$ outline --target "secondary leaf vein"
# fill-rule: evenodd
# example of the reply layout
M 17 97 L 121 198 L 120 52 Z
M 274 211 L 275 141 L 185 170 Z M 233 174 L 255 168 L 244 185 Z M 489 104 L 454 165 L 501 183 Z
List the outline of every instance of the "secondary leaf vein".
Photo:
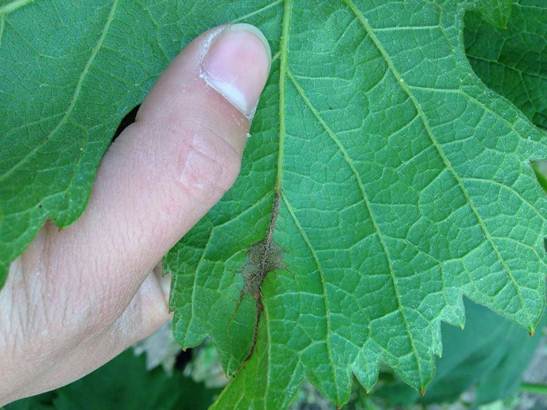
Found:
M 317 268 L 319 274 L 323 296 L 322 298 L 324 306 L 325 312 L 326 330 L 325 341 L 327 349 L 327 353 L 329 358 L 329 367 L 331 370 L 336 392 L 336 401 L 340 402 L 335 366 L 335 362 L 333 358 L 331 340 L 332 328 L 330 320 L 330 314 L 329 301 L 327 292 L 325 275 L 316 252 L 311 243 L 307 234 L 301 225 L 296 215 L 292 206 L 284 194 L 282 195 L 282 199 L 293 221 L 310 252 Z
M 1 7 L 0 8 L 0 15 L 7 15 L 31 3 L 35 1 L 33 0 L 16 0 Z
M 438 153 L 446 167 L 453 176 L 468 205 L 487 241 L 491 246 L 497 259 L 508 277 L 515 291 L 521 308 L 525 306 L 523 297 L 518 284 L 511 270 L 504 259 L 471 198 L 462 180 L 453 167 L 451 163 L 446 156 L 441 146 L 438 142 L 433 133 L 428 120 L 421 106 L 416 98 L 404 81 L 401 81 L 402 77 L 381 43 L 374 33 L 375 32 L 359 9 L 355 5 L 352 0 L 344 0 L 346 4 L 359 21 L 375 46 L 381 54 L 390 70 L 403 90 L 409 97 L 420 116 L 427 134 L 431 142 L 435 147 Z M 483 108 L 483 103 L 479 105 Z
M 405 314 L 400 295 L 393 266 L 392 267 L 391 257 L 379 226 L 373 213 L 372 208 L 361 177 L 354 165 L 352 160 L 347 151 L 335 133 L 328 125 L 306 95 L 302 87 L 289 71 L 289 77 L 308 108 L 337 147 L 341 153 L 345 161 L 350 168 L 357 182 L 365 207 L 378 238 L 387 262 L 391 280 L 393 286 L 398 308 L 404 323 L 405 327 L 411 346 L 420 378 L 420 382 L 423 382 L 423 378 L 420 361 L 412 334 Z
M 90 70 L 92 65 L 100 50 L 106 38 L 115 15 L 119 0 L 114 0 L 101 34 L 86 63 L 80 75 L 70 102 L 64 115 L 58 123 L 46 137 L 15 164 L 0 177 L 0 181 L 4 180 L 12 174 L 17 169 L 28 160 L 46 144 L 50 139 L 54 135 L 66 124 L 72 113 L 75 107 L 81 92 L 85 80 Z

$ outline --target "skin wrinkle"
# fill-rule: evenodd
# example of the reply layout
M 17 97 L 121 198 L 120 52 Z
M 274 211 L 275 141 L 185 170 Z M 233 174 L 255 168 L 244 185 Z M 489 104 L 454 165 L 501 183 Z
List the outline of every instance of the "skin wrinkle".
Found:
M 205 160 L 199 162 L 196 175 L 197 179 L 197 186 L 207 194 L 211 192 L 209 188 L 212 187 L 216 188 L 212 191 L 214 195 L 222 196 L 230 187 L 239 173 L 239 160 L 240 154 L 235 152 L 234 148 L 223 140 L 214 137 L 208 136 L 212 141 L 205 142 L 202 134 L 193 133 L 188 144 L 188 154 L 198 153 L 203 155 Z M 208 176 L 205 184 L 202 183 L 204 174 Z M 188 156 L 186 159 L 185 167 L 188 165 Z M 213 174 L 209 173 L 216 168 Z M 217 140 L 221 144 L 216 144 Z
M 79 328 L 81 333 L 95 332 L 102 329 L 104 323 L 115 320 L 116 315 L 111 313 L 112 302 L 119 299 L 119 292 L 115 291 L 110 283 L 99 280 L 95 283 L 86 283 L 87 279 L 96 282 L 93 277 L 86 278 L 81 274 L 82 268 L 77 257 L 74 261 L 69 255 L 77 255 L 88 252 L 96 252 L 102 258 L 112 258 L 116 253 L 124 251 L 104 242 L 99 249 L 84 249 L 72 248 L 65 254 L 52 254 L 51 250 L 47 253 L 49 261 L 49 272 L 56 272 L 55 277 L 47 281 L 51 290 L 47 292 L 46 306 L 50 305 L 55 306 L 55 301 L 61 300 L 65 301 L 62 312 L 58 312 L 61 319 L 57 323 L 65 327 L 74 327 Z M 85 269 L 96 273 L 101 267 L 94 264 L 98 261 L 92 260 L 90 265 Z M 55 240 L 51 239 L 51 247 L 56 247 Z M 72 290 L 67 293 L 65 289 Z M 115 275 L 116 271 L 111 273 Z
M 202 201 L 209 201 L 213 197 L 221 197 L 231 185 L 239 173 L 239 160 L 240 154 L 236 152 L 234 147 L 223 139 L 219 139 L 212 135 L 198 131 L 183 139 L 179 161 L 179 169 L 182 169 L 179 180 L 187 193 L 197 200 Z M 197 163 L 191 161 L 196 156 L 201 157 Z M 205 175 L 206 181 L 203 180 Z
M 179 148 L 181 152 L 179 162 L 179 169 L 184 169 L 187 156 L 195 149 L 206 157 L 206 161 L 211 161 L 222 166 L 221 183 L 218 185 L 218 178 L 211 178 L 208 182 L 213 182 L 218 191 L 203 190 L 185 186 L 186 181 L 182 180 L 185 191 L 195 199 L 201 202 L 210 201 L 212 197 L 220 197 L 231 185 L 239 173 L 239 168 L 242 146 L 241 142 L 236 142 L 232 139 L 226 137 L 226 133 L 212 127 L 207 119 L 197 116 L 168 115 L 165 121 L 147 120 L 145 124 L 138 120 L 130 127 L 136 127 L 151 135 L 156 135 L 160 138 L 167 140 L 172 138 L 179 140 Z M 147 156 L 146 164 L 152 165 L 163 159 L 157 157 L 157 151 L 151 148 L 148 154 L 148 147 L 140 147 L 138 156 Z M 236 112 L 233 116 L 230 111 L 231 125 L 225 124 L 230 128 L 248 127 L 248 122 L 244 120 L 236 120 L 242 116 Z M 198 180 L 209 174 L 207 165 L 202 165 L 204 172 L 196 172 Z M 186 135 L 180 135 L 181 130 L 188 130 Z M 151 170 L 147 175 L 153 175 L 155 171 Z M 214 94 L 213 97 L 222 98 Z M 204 192 L 206 196 L 202 197 Z M 198 102 L 198 110 L 200 106 Z
M 42 273 L 46 276 L 52 272 L 51 265 L 51 242 L 50 240 L 52 229 L 57 229 L 52 225 L 54 224 L 47 222 L 44 228 L 43 244 L 40 260 L 42 263 L 39 264 L 36 274 L 39 275 Z M 43 311 L 44 317 L 44 322 L 47 328 L 53 323 L 50 318 L 47 300 L 54 290 L 49 288 L 53 282 L 47 276 L 43 282 L 44 288 L 42 292 L 37 292 L 44 307 Z M 66 314 L 66 306 L 65 311 L 62 317 L 63 318 L 62 322 L 65 323 L 68 318 Z M 32 304 L 37 310 L 38 308 L 38 304 Z
M 23 345 L 27 335 L 32 334 L 34 329 L 28 327 L 28 317 L 36 317 L 41 320 L 42 316 L 35 315 L 35 305 L 28 303 L 23 303 L 24 308 L 20 309 L 12 309 L 21 298 L 24 302 L 28 302 L 32 300 L 30 286 L 36 286 L 40 282 L 28 281 L 25 271 L 29 270 L 29 272 L 37 268 L 36 263 L 32 263 L 32 256 L 29 257 L 21 258 L 16 266 L 15 275 L 15 279 L 9 289 L 9 294 L 11 299 L 10 312 L 10 316 L 15 326 L 8 330 L 15 331 L 15 336 L 10 344 L 8 337 L 6 344 L 9 346 L 11 345 L 13 351 L 17 351 L 17 346 Z M 42 248 L 42 237 L 41 235 L 37 248 Z M 38 295 L 42 292 L 39 291 L 35 293 Z
M 23 334 L 21 341 L 9 344 L 13 346 L 11 357 L 18 357 L 21 353 L 26 358 L 23 366 L 28 368 L 30 373 L 33 374 L 32 380 L 25 380 L 18 383 L 14 394 L 18 391 L 26 392 L 25 385 L 46 383 L 48 389 L 56 386 L 47 384 L 48 373 L 55 372 L 55 368 L 66 361 L 66 350 L 75 351 L 78 347 L 95 345 L 108 334 L 115 334 L 120 341 L 127 337 L 137 340 L 133 335 L 138 325 L 144 321 L 145 314 L 149 312 L 144 309 L 145 305 L 140 291 L 132 301 L 124 313 L 108 326 L 103 322 L 101 327 L 91 331 L 81 331 L 64 338 L 62 346 L 47 353 L 51 357 L 48 361 L 52 366 L 45 367 L 40 372 L 40 366 L 35 367 L 34 363 L 40 363 L 43 352 L 44 346 L 55 346 L 56 331 L 44 333 L 38 338 L 34 338 L 31 344 L 25 343 L 29 338 Z M 155 315 L 152 323 L 153 327 L 158 327 L 163 323 L 168 312 L 165 304 L 162 310 Z M 154 293 L 160 293 L 163 300 L 165 299 L 156 276 L 152 275 L 148 282 L 153 284 Z M 27 346 L 23 351 L 17 350 L 17 346 Z M 13 363 L 19 367 L 22 363 Z M 0 332 L 2 334 L 11 334 L 7 332 Z M 24 265 L 24 262 L 19 262 L 19 265 Z M 19 328 L 24 330 L 24 325 Z M 116 349 L 121 351 L 122 347 Z
M 34 361 L 39 364 L 41 355 L 43 354 L 43 347 L 47 340 L 42 341 L 42 343 L 34 343 L 35 349 L 24 352 L 27 359 L 27 365 L 34 377 L 30 380 L 21 381 L 13 393 L 15 395 L 25 395 L 28 388 L 26 385 L 39 384 L 44 384 L 44 390 L 48 390 L 55 387 L 48 379 L 48 375 L 53 371 L 55 374 L 55 369 L 62 365 L 66 360 L 66 350 L 73 351 L 79 346 L 92 346 L 105 335 L 106 329 L 100 332 L 94 333 L 90 333 L 85 337 L 76 337 L 65 339 L 66 347 L 56 349 L 50 353 L 54 356 L 50 358 L 51 367 L 44 367 L 40 372 L 40 366 L 34 366 Z
M 223 194 L 226 190 L 228 184 L 232 182 L 239 169 L 227 169 L 221 166 L 227 162 L 232 163 L 239 163 L 239 156 L 232 145 L 226 143 L 222 146 L 211 149 L 211 144 L 203 144 L 203 136 L 211 132 L 209 128 L 202 128 L 206 131 L 200 132 L 188 133 L 189 136 L 180 136 L 180 127 L 177 131 L 177 126 L 171 126 L 163 132 L 163 138 L 169 138 L 168 133 L 174 139 L 179 139 L 179 149 L 181 153 L 177 163 L 173 164 L 172 173 L 176 174 L 178 169 L 183 169 L 185 165 L 185 160 L 189 153 L 196 150 L 204 156 L 204 160 L 213 162 L 216 166 L 222 167 L 222 172 L 229 175 L 222 178 L 222 184 L 218 184 L 218 178 L 211 178 L 208 182 L 219 186 L 217 190 L 209 191 L 209 185 L 203 189 L 195 189 L 191 186 L 186 186 L 187 181 L 181 178 L 182 189 L 193 198 L 201 202 L 206 202 Z M 177 205 L 177 193 L 172 193 L 172 185 L 163 183 L 160 187 L 166 196 L 172 199 L 158 204 L 157 209 L 161 218 L 167 220 L 177 215 L 180 211 Z M 161 158 L 152 149 L 148 160 L 144 160 L 149 148 L 143 147 L 144 154 L 139 152 L 138 156 L 142 155 L 145 166 L 150 167 L 150 171 L 146 173 L 147 177 L 142 183 L 144 192 L 146 185 L 152 183 L 158 185 L 154 164 L 170 162 L 169 158 Z M 203 171 L 198 170 L 194 171 L 196 181 L 200 181 L 204 173 L 208 173 L 211 165 L 202 164 Z M 160 134 L 153 126 L 150 131 L 147 126 L 143 131 L 151 135 Z M 216 138 L 208 135 L 207 139 L 216 142 Z M 219 158 L 228 157 L 228 161 Z M 163 229 L 157 225 L 157 229 Z
M 243 147 L 240 141 L 225 137 L 228 133 L 225 132 L 224 127 L 231 129 L 235 128 L 238 129 L 247 128 L 249 125 L 249 121 L 242 117 L 240 112 L 227 106 L 223 115 L 224 119 L 221 130 L 217 123 L 217 127 L 213 127 L 208 119 L 197 116 L 186 116 L 182 117 L 176 113 L 171 114 L 161 121 L 155 120 L 147 120 L 145 125 L 148 129 L 159 131 L 162 133 L 171 132 L 180 133 L 180 130 L 195 130 L 195 132 L 200 132 L 209 133 L 225 142 L 233 148 L 235 153 L 239 153 Z M 208 97 L 226 104 L 223 97 L 219 96 L 213 89 L 207 91 Z M 205 101 L 194 101 L 193 108 L 197 111 L 206 109 Z M 136 122 L 133 124 L 141 124 L 141 122 Z M 201 86 L 201 82 L 200 84 L 195 86 Z M 193 90 L 186 90 L 189 92 Z
M 13 330 L 18 337 L 11 342 L 15 348 L 20 345 L 24 345 L 24 341 L 33 338 L 33 335 L 38 335 L 42 338 L 48 338 L 50 334 L 54 334 L 58 331 L 57 327 L 68 323 L 64 320 L 55 321 L 50 318 L 56 314 L 48 308 L 56 305 L 49 302 L 63 295 L 52 294 L 49 288 L 50 284 L 59 291 L 62 286 L 57 283 L 56 277 L 52 274 L 53 270 L 49 266 L 50 261 L 49 252 L 49 233 L 53 226 L 48 224 L 40 234 L 37 241 L 32 246 L 30 252 L 19 258 L 12 268 L 13 280 L 9 288 L 8 293 L 10 299 L 8 311 L 17 313 L 16 320 L 7 320 L 7 323 L 17 323 Z M 12 309 L 13 306 L 22 306 L 23 308 Z M 65 303 L 65 310 L 69 307 Z

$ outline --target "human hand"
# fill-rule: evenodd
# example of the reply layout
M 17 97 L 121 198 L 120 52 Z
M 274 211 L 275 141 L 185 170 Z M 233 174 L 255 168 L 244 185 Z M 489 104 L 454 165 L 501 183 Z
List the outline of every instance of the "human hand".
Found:
M 221 197 L 237 177 L 251 119 L 269 71 L 270 52 L 263 36 L 251 26 L 238 24 L 214 29 L 197 38 L 174 60 L 141 106 L 135 123 L 126 128 L 110 148 L 102 161 L 87 209 L 77 222 L 62 231 L 48 222 L 23 255 L 12 264 L 7 283 L 0 293 L 0 405 L 61 386 L 81 377 L 100 366 L 130 345 L 152 333 L 169 318 L 167 302 L 168 284 L 152 271 L 164 255 Z

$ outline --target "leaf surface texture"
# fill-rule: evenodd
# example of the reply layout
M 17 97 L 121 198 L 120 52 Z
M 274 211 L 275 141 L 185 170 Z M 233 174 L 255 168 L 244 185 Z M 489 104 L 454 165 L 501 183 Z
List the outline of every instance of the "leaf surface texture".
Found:
M 256 114 L 240 178 L 224 198 L 168 255 L 165 267 L 174 274 L 171 305 L 175 312 L 175 336 L 185 346 L 194 346 L 210 335 L 232 380 L 217 402 L 219 408 L 285 408 L 304 379 L 312 381 L 324 395 L 340 405 L 348 400 L 354 375 L 368 390 L 374 385 L 380 364 L 387 364 L 409 385 L 424 390 L 434 374 L 434 355 L 441 353 L 440 321 L 461 325 L 464 321 L 463 295 L 532 330 L 537 326 L 544 308 L 545 253 L 543 247 L 547 202 L 528 161 L 547 157 L 546 137 L 516 107 L 485 86 L 473 71 L 465 55 L 463 37 L 465 2 L 452 1 L 280 1 L 214 2 L 198 8 L 194 2 L 114 0 L 74 5 L 62 1 L 1 3 L 0 12 L 0 134 L 0 261 L 4 271 L 48 218 L 65 227 L 82 212 L 99 161 L 120 118 L 141 100 L 162 70 L 185 43 L 205 29 L 227 21 L 243 21 L 258 25 L 270 41 L 274 55 L 271 76 Z M 41 35 L 22 29 L 33 26 Z

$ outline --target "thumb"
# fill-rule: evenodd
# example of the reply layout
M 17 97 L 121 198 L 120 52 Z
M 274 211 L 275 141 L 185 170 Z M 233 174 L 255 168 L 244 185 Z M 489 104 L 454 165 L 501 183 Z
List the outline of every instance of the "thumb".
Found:
M 55 234 L 50 260 L 59 265 L 56 269 L 79 275 L 79 282 L 89 297 L 107 298 L 118 306 L 114 309 L 118 314 L 125 309 L 148 273 L 162 257 L 221 197 L 237 177 L 251 119 L 268 75 L 271 57 L 267 42 L 257 29 L 244 23 L 212 29 L 196 39 L 176 58 L 157 83 L 139 110 L 136 121 L 122 133 L 108 151 L 99 170 L 92 197 L 84 215 L 72 226 Z

